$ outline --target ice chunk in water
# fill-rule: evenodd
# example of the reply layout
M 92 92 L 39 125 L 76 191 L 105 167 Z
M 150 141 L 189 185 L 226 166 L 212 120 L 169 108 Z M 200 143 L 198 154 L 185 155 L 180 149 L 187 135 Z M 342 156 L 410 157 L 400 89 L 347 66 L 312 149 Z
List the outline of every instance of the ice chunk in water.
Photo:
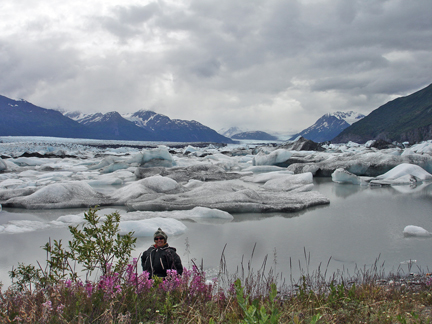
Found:
M 358 185 L 361 182 L 359 177 L 354 174 L 349 172 L 342 168 L 337 168 L 332 174 L 332 180 L 333 182 L 342 183 L 350 183 Z
M 158 217 L 154 218 L 136 221 L 120 221 L 120 234 L 122 235 L 126 234 L 130 232 L 134 232 L 134 237 L 140 237 L 153 236 L 153 235 L 159 227 L 169 236 L 172 235 L 181 235 L 186 231 L 187 227 L 181 222 L 175 219 L 167 218 L 162 218 Z
M 412 225 L 409 225 L 404 228 L 403 233 L 406 236 L 429 237 L 432 236 L 432 233 L 421 227 Z
M 417 165 L 406 163 L 402 163 L 384 174 L 376 177 L 376 179 L 393 180 L 404 177 L 408 175 L 413 176 L 421 180 L 426 181 L 432 180 L 432 175 L 419 166 Z
M 159 176 L 161 175 L 154 175 L 156 176 L 149 177 L 142 180 L 143 184 L 148 188 L 156 192 L 161 193 L 162 193 L 175 190 L 180 188 L 181 186 L 174 180 L 170 178 Z
M 274 164 L 282 163 L 289 159 L 292 155 L 292 152 L 284 149 L 278 149 L 274 151 L 267 155 L 267 154 L 261 152 L 254 157 L 252 161 L 254 166 L 263 165 L 276 165 Z

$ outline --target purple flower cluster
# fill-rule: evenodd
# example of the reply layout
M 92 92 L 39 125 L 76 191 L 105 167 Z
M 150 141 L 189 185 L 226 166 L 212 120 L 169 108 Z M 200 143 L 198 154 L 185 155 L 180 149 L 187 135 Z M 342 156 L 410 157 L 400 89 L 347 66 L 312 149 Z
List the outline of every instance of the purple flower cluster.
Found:
M 205 278 L 205 273 L 203 272 L 201 273 L 198 268 L 194 265 L 192 271 L 193 271 L 192 278 L 190 283 L 190 287 L 189 293 L 191 296 L 200 295 L 204 296 L 207 299 L 211 299 L 212 295 L 212 291 L 213 285 L 207 284 L 206 285 Z
M 192 270 L 184 269 L 182 275 L 179 275 L 176 270 L 167 270 L 167 276 L 160 282 L 159 286 L 155 287 L 155 280 L 149 278 L 149 272 L 138 272 L 138 268 L 137 259 L 132 259 L 134 260 L 123 269 L 120 273 L 112 271 L 112 267 L 108 267 L 108 271 L 97 280 L 84 282 L 79 279 L 74 281 L 69 279 L 62 282 L 61 287 L 67 290 L 70 295 L 84 294 L 90 300 L 94 298 L 100 298 L 108 302 L 113 299 L 119 298 L 126 294 L 134 294 L 141 295 L 146 293 L 171 292 L 182 295 L 189 299 L 199 298 L 206 300 L 211 300 L 212 298 L 223 299 L 223 292 L 216 293 L 213 297 L 216 278 L 211 281 L 206 281 L 205 272 L 199 270 L 197 266 L 193 266 Z M 58 310 L 61 314 L 62 309 Z
M 184 277 L 182 277 L 178 275 L 176 270 L 167 270 L 167 276 L 164 280 L 159 286 L 159 288 L 160 288 L 166 292 L 173 291 L 180 288 L 180 287 L 184 286 Z
M 205 279 L 205 272 L 202 272 L 194 265 L 192 270 L 184 269 L 182 276 L 178 275 L 176 270 L 167 270 L 167 276 L 164 280 L 159 286 L 159 288 L 166 292 L 179 291 L 185 293 L 185 291 L 190 299 L 197 296 L 201 296 L 209 301 L 213 296 L 212 294 L 213 290 L 213 283 L 207 283 Z
M 137 260 L 135 257 L 132 262 L 133 263 L 128 264 L 126 268 L 125 275 L 125 284 L 132 287 L 135 287 L 137 293 L 139 294 L 145 291 L 148 291 L 153 285 L 153 280 L 149 278 L 149 273 L 146 271 L 140 274 L 138 274 L 137 269 Z
M 97 289 L 104 292 L 105 299 L 110 299 L 121 293 L 120 277 L 119 273 L 107 273 L 106 275 L 102 276 L 101 277 L 98 284 Z

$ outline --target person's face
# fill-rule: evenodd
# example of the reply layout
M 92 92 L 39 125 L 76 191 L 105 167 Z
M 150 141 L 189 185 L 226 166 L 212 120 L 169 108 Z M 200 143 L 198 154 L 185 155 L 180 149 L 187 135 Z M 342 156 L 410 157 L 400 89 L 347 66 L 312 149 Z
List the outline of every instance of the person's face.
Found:
M 163 237 L 159 236 L 158 237 L 154 237 L 156 238 L 154 239 L 156 247 L 162 247 L 165 243 L 165 239 Z

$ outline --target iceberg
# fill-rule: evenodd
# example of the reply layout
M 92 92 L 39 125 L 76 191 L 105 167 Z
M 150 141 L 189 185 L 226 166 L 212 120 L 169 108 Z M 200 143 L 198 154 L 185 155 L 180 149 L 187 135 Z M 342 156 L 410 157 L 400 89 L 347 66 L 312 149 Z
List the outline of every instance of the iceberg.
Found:
M 342 168 L 336 169 L 332 174 L 332 181 L 339 183 L 366 184 L 368 183 L 371 185 L 410 185 L 423 182 L 421 181 L 432 181 L 432 175 L 417 165 L 405 163 L 402 163 L 383 174 L 376 177 L 360 177 Z
M 301 210 L 308 207 L 317 205 L 328 204 L 329 200 L 321 194 L 312 190 L 312 185 L 299 184 L 298 187 L 288 192 L 283 190 L 267 190 L 264 188 L 258 188 L 254 189 L 247 186 L 243 181 L 237 180 L 229 180 L 221 182 L 202 182 L 196 181 L 191 185 L 187 187 L 188 190 L 180 194 L 168 194 L 157 197 L 149 197 L 142 196 L 137 199 L 127 202 L 126 205 L 133 210 L 155 211 L 172 210 L 188 210 L 197 207 L 203 207 L 225 211 L 229 213 L 264 212 L 291 212 Z
M 270 165 L 267 165 L 263 166 L 251 166 L 244 169 L 242 171 L 246 172 L 261 173 L 273 172 L 280 171 L 285 171 L 286 173 L 287 169 L 286 168 L 277 166 Z M 293 174 L 295 172 L 289 171 L 287 171 Z
M 270 180 L 281 178 L 281 176 L 292 175 L 293 175 L 293 172 L 285 170 L 286 171 L 273 171 L 265 173 L 252 174 L 254 175 L 252 176 L 245 176 L 241 178 L 242 180 L 257 183 L 264 183 Z
M 312 173 L 309 172 L 300 174 L 292 175 L 286 175 L 275 178 L 267 181 L 262 187 L 263 188 L 271 190 L 278 190 L 287 191 L 291 190 L 296 189 L 304 185 L 311 184 L 313 183 L 313 178 Z
M 329 177 L 335 170 L 340 168 L 345 170 L 358 176 L 376 177 L 389 171 L 393 168 L 401 164 L 406 163 L 418 165 L 428 172 L 432 172 L 432 156 L 428 155 L 413 154 L 404 156 L 391 154 L 396 150 L 386 151 L 375 151 L 371 150 L 367 151 L 356 150 L 352 152 L 333 153 L 329 152 L 317 153 L 317 158 L 315 162 L 297 163 L 292 163 L 286 168 L 295 173 L 312 172 L 314 176 L 320 176 Z
M 426 237 L 428 237 L 432 236 L 432 233 L 421 227 L 412 225 L 409 225 L 404 228 L 403 233 L 406 236 Z
M 280 164 L 286 161 L 292 156 L 292 152 L 284 149 L 276 149 L 276 150 L 270 153 L 271 154 L 266 154 L 262 152 L 258 153 L 253 159 L 253 166 L 266 165 L 275 165 Z
M 331 178 L 332 176 L 332 181 L 338 183 L 349 183 L 353 184 L 358 185 L 361 183 L 360 178 L 354 174 L 351 173 L 342 168 L 338 168 L 332 173 Z
M 3 160 L 3 159 L 0 158 L 0 171 L 5 171 L 7 169 L 7 165 L 6 164 Z
M 8 189 L 19 188 L 24 182 L 23 180 L 19 179 L 7 179 L 5 180 L 0 182 L 0 188 L 3 189 Z
M 15 197 L 7 200 L 3 205 L 9 207 L 17 207 L 33 209 L 70 208 L 100 206 L 110 204 L 114 202 L 102 194 L 95 191 L 86 183 L 82 182 L 70 182 L 68 183 L 56 183 L 48 185 L 27 196 L 21 197 Z
M 129 201 L 134 200 L 144 195 L 151 196 L 147 198 L 150 199 L 161 196 L 146 186 L 144 180 L 139 180 L 129 184 L 113 192 L 109 197 L 114 200 L 117 204 L 122 205 Z
M 175 164 L 173 159 L 167 148 L 163 147 L 159 147 L 151 150 L 145 150 L 138 154 L 136 158 L 135 158 L 141 167 L 171 167 Z
M 142 180 L 142 183 L 148 188 L 158 193 L 165 193 L 169 192 L 178 191 L 182 188 L 181 187 L 176 181 L 172 179 L 167 177 L 163 177 L 159 175 L 154 175 L 156 176 L 149 177 Z
M 432 175 L 419 166 L 413 164 L 403 163 L 398 165 L 389 171 L 379 176 L 375 177 L 375 180 L 384 180 L 398 182 L 398 179 L 406 179 L 407 176 L 412 177 L 419 181 L 432 181 Z M 401 183 L 407 183 L 406 180 L 401 181 Z M 410 183 L 410 181 L 407 182 Z
M 38 221 L 22 220 L 18 220 L 16 221 L 11 221 L 7 224 L 0 226 L 0 233 L 5 234 L 18 234 L 30 232 L 37 230 L 45 229 L 49 227 L 49 225 L 43 222 Z
M 120 221 L 120 235 L 124 235 L 130 232 L 134 232 L 134 237 L 153 237 L 153 235 L 158 228 L 162 228 L 165 233 L 169 236 L 174 235 L 181 235 L 186 231 L 187 227 L 181 222 L 177 220 L 168 218 L 162 218 L 156 217 L 156 218 L 134 221 Z

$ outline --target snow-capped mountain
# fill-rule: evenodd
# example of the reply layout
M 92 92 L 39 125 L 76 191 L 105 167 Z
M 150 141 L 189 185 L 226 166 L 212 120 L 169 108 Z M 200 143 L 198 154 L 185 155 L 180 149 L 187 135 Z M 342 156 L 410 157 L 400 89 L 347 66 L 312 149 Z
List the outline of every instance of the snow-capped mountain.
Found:
M 324 115 L 316 121 L 313 125 L 294 135 L 289 140 L 293 140 L 299 136 L 300 136 L 318 143 L 332 140 L 335 137 L 339 134 L 346 128 L 365 117 L 364 115 L 353 111 L 343 112 L 338 111 L 333 113 L 328 113 Z
M 140 110 L 132 114 L 126 114 L 122 116 L 137 126 L 158 135 L 160 137 L 165 141 L 188 142 L 207 142 L 232 143 L 233 141 L 226 137 L 221 135 L 214 130 L 194 120 L 188 121 L 190 120 L 171 119 L 165 115 L 146 110 Z
M 171 120 L 169 117 L 149 111 L 139 111 L 135 113 L 123 116 L 116 112 L 86 114 L 79 112 L 69 112 L 43 108 L 34 105 L 24 100 L 14 100 L 0 95 L 0 136 L 48 136 L 70 138 L 81 138 L 111 140 L 154 141 L 232 143 L 232 140 L 219 134 L 214 130 L 195 121 L 190 121 L 175 119 Z
M 234 126 L 236 127 L 224 128 L 221 129 L 217 132 L 220 134 L 226 137 L 227 137 L 231 138 L 233 135 L 245 132 L 247 131 L 246 129 L 242 129 L 238 127 Z
M 131 136 L 137 136 L 137 140 L 151 140 L 181 142 L 203 142 L 232 143 L 233 141 L 219 134 L 210 128 L 199 123 L 200 122 L 175 119 L 171 119 L 165 115 L 146 110 L 141 110 L 134 113 L 120 115 L 118 112 L 111 112 L 104 114 L 100 113 L 90 114 L 83 114 L 79 112 L 71 112 L 65 113 L 65 115 L 81 124 L 88 126 L 103 133 L 107 132 L 111 134 L 122 134 L 128 138 Z
M 0 95 L 0 136 L 43 136 L 64 137 L 87 138 L 93 138 L 93 131 L 63 115 L 58 111 L 44 108 L 36 106 L 24 100 L 14 100 Z
M 104 114 L 100 113 L 88 114 L 84 114 L 77 112 L 69 113 L 65 113 L 65 116 L 67 116 L 81 124 L 91 129 L 104 138 L 116 139 L 135 140 L 145 141 L 154 140 L 160 140 L 157 135 L 143 128 L 137 126 L 132 122 L 124 118 L 117 112 L 113 111 Z
M 331 141 L 337 143 L 352 141 L 359 143 L 364 143 L 370 140 L 383 140 L 390 143 L 395 141 L 401 143 L 405 142 L 416 143 L 427 140 L 432 138 L 432 83 L 424 88 L 404 97 L 400 97 L 388 102 L 374 110 L 368 115 L 357 123 L 342 131 L 343 132 Z

